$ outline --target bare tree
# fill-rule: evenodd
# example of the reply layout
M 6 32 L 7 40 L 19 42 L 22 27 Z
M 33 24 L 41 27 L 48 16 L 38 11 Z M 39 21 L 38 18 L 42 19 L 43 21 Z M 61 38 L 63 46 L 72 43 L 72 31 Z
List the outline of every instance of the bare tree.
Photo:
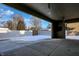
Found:
M 47 28 L 50 29 L 51 29 L 52 24 L 50 23 L 49 22 Z
M 8 20 L 6 26 L 7 24 L 7 29 L 8 27 L 11 31 L 13 26 L 12 21 L 9 20 L 9 22 Z
M 41 19 L 36 17 L 32 16 L 30 20 L 32 27 L 33 35 L 38 35 L 38 32 L 41 28 Z
M 17 30 L 25 30 L 25 24 L 23 20 L 20 20 L 17 25 Z

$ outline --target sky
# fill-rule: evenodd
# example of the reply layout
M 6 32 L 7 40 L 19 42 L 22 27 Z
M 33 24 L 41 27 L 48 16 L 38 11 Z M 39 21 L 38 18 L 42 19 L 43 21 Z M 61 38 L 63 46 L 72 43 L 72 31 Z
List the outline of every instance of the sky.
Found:
M 6 21 L 10 20 L 12 15 L 16 14 L 20 14 L 24 19 L 26 25 L 29 26 L 30 26 L 30 18 L 33 16 L 27 13 L 21 12 L 23 11 L 18 10 L 6 5 L 0 3 L 0 22 Z M 41 25 L 42 28 L 47 28 L 49 22 L 45 21 L 46 20 L 40 19 L 42 20 Z

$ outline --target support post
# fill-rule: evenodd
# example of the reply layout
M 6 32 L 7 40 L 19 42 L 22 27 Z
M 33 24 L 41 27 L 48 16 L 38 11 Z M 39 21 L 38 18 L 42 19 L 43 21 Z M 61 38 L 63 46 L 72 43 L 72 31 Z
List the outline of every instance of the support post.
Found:
M 65 39 L 65 24 L 64 19 L 63 17 L 61 21 L 54 21 L 52 24 L 52 38 L 60 38 Z

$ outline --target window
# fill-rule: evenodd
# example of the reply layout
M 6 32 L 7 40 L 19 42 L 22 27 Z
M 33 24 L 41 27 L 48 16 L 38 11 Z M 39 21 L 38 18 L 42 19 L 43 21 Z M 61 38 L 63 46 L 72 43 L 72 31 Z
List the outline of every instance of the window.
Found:
M 66 33 L 66 38 L 69 39 L 79 39 L 79 22 L 74 22 L 76 23 L 68 23 L 64 24 L 66 25 L 65 35 Z
M 19 36 L 19 34 L 24 35 L 45 35 L 47 34 L 48 36 L 51 30 L 51 23 L 48 22 L 43 20 L 43 19 L 36 17 L 27 13 L 25 13 L 21 11 L 18 10 L 6 5 L 2 4 L 0 4 L 0 33 L 6 33 L 10 34 L 8 33 L 14 34 L 12 33 L 18 34 L 15 36 Z M 45 34 L 44 30 L 45 31 L 47 31 L 47 33 Z M 27 32 L 29 33 L 31 34 L 27 34 Z

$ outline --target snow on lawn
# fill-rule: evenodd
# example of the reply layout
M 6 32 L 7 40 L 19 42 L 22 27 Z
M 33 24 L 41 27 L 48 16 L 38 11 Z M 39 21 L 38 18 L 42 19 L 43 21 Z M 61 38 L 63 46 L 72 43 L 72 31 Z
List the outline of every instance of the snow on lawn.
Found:
M 9 39 L 16 41 L 14 40 L 18 41 L 16 40 L 28 41 L 36 41 L 41 40 L 50 39 L 51 37 L 52 36 L 41 35 L 38 35 L 34 36 L 29 36 L 17 37 L 11 38 Z

